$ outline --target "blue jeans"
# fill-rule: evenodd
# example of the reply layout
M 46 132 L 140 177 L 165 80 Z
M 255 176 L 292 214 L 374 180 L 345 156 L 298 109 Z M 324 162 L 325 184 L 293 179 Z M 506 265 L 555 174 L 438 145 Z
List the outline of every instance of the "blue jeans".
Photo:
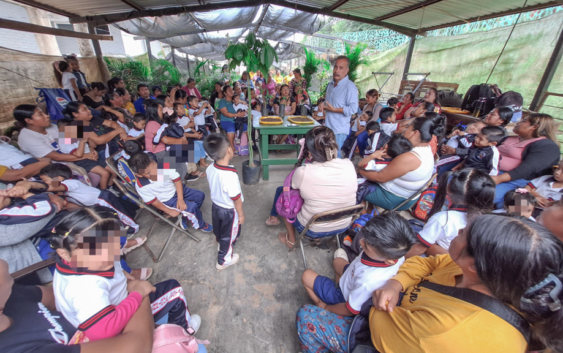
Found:
M 278 213 L 276 209 L 276 204 L 279 198 L 283 191 L 283 186 L 281 186 L 276 189 L 276 190 L 273 204 L 270 215 L 273 217 L 278 217 Z
M 309 229 L 308 228 L 307 232 L 304 234 L 311 238 L 317 239 L 319 238 L 323 238 L 333 236 L 344 232 L 348 229 L 346 228 L 343 229 L 326 232 L 315 232 Z M 293 225 L 297 233 L 299 234 L 304 230 L 306 225 L 302 225 L 297 218 L 293 224 Z
M 513 180 L 496 185 L 495 197 L 494 202 L 496 209 L 504 209 L 504 197 L 507 192 L 514 190 L 518 188 L 524 188 L 528 184 L 528 180 L 522 179 Z M 499 175 L 505 173 L 504 171 L 500 171 Z
M 345 141 L 348 136 L 347 134 L 335 134 L 338 147 L 338 158 L 341 158 L 341 149 Z

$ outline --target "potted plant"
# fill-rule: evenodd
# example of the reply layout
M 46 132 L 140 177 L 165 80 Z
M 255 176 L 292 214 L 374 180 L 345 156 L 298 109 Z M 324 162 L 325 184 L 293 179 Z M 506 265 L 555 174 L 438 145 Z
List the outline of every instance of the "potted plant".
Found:
M 263 40 L 257 39 L 254 33 L 249 33 L 243 42 L 235 43 L 231 42 L 225 52 L 225 57 L 229 62 L 229 69 L 231 70 L 242 64 L 246 66 L 247 71 L 255 71 L 267 72 L 274 61 L 278 60 L 277 54 L 274 49 L 267 40 Z M 243 163 L 243 183 L 249 185 L 253 185 L 259 182 L 261 163 L 253 159 L 253 149 L 249 147 L 249 160 Z M 248 140 L 250 145 L 252 139 L 252 120 L 251 109 L 248 109 Z M 247 97 L 251 97 L 251 88 L 249 84 L 247 91 Z

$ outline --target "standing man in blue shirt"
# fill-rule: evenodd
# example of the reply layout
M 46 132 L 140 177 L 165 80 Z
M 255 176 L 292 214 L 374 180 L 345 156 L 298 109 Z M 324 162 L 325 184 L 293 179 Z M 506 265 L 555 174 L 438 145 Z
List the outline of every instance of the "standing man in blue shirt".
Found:
M 337 59 L 333 69 L 333 79 L 328 85 L 326 91 L 326 97 L 324 109 L 326 117 L 325 124 L 335 133 L 338 146 L 338 157 L 341 157 L 341 149 L 343 144 L 350 132 L 350 123 L 352 115 L 356 113 L 359 105 L 358 96 L 358 90 L 354 83 L 349 80 L 348 76 L 350 60 L 345 56 L 339 56 Z

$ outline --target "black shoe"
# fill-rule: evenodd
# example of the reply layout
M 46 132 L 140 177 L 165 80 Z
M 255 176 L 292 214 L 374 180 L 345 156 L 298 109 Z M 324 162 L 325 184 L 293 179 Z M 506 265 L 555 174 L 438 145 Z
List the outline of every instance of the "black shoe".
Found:
M 199 179 L 199 176 L 197 175 L 188 174 L 185 176 L 185 180 L 188 182 L 192 182 L 195 181 Z

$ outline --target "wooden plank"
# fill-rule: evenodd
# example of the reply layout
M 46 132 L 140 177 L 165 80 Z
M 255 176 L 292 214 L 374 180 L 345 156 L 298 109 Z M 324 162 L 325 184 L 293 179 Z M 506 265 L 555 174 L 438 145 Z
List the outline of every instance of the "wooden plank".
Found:
M 43 26 L 27 23 L 9 20 L 0 18 L 0 28 L 3 28 L 15 30 L 35 33 L 77 38 L 97 40 L 105 40 L 114 41 L 112 36 L 92 34 L 72 31 Z
M 331 11 L 335 11 L 335 10 L 348 2 L 350 0 L 340 0 L 336 2 L 336 3 L 329 7 L 329 8 Z
M 31 0 L 13 0 L 15 1 L 22 4 L 47 11 L 67 17 L 73 17 L 77 16 L 76 14 L 48 5 L 37 1 Z
M 394 12 L 383 15 L 374 19 L 376 21 L 381 21 L 394 17 L 410 12 L 415 11 L 421 8 L 432 5 L 439 2 L 444 1 L 442 0 L 426 0 L 426 1 L 409 6 L 403 8 Z

